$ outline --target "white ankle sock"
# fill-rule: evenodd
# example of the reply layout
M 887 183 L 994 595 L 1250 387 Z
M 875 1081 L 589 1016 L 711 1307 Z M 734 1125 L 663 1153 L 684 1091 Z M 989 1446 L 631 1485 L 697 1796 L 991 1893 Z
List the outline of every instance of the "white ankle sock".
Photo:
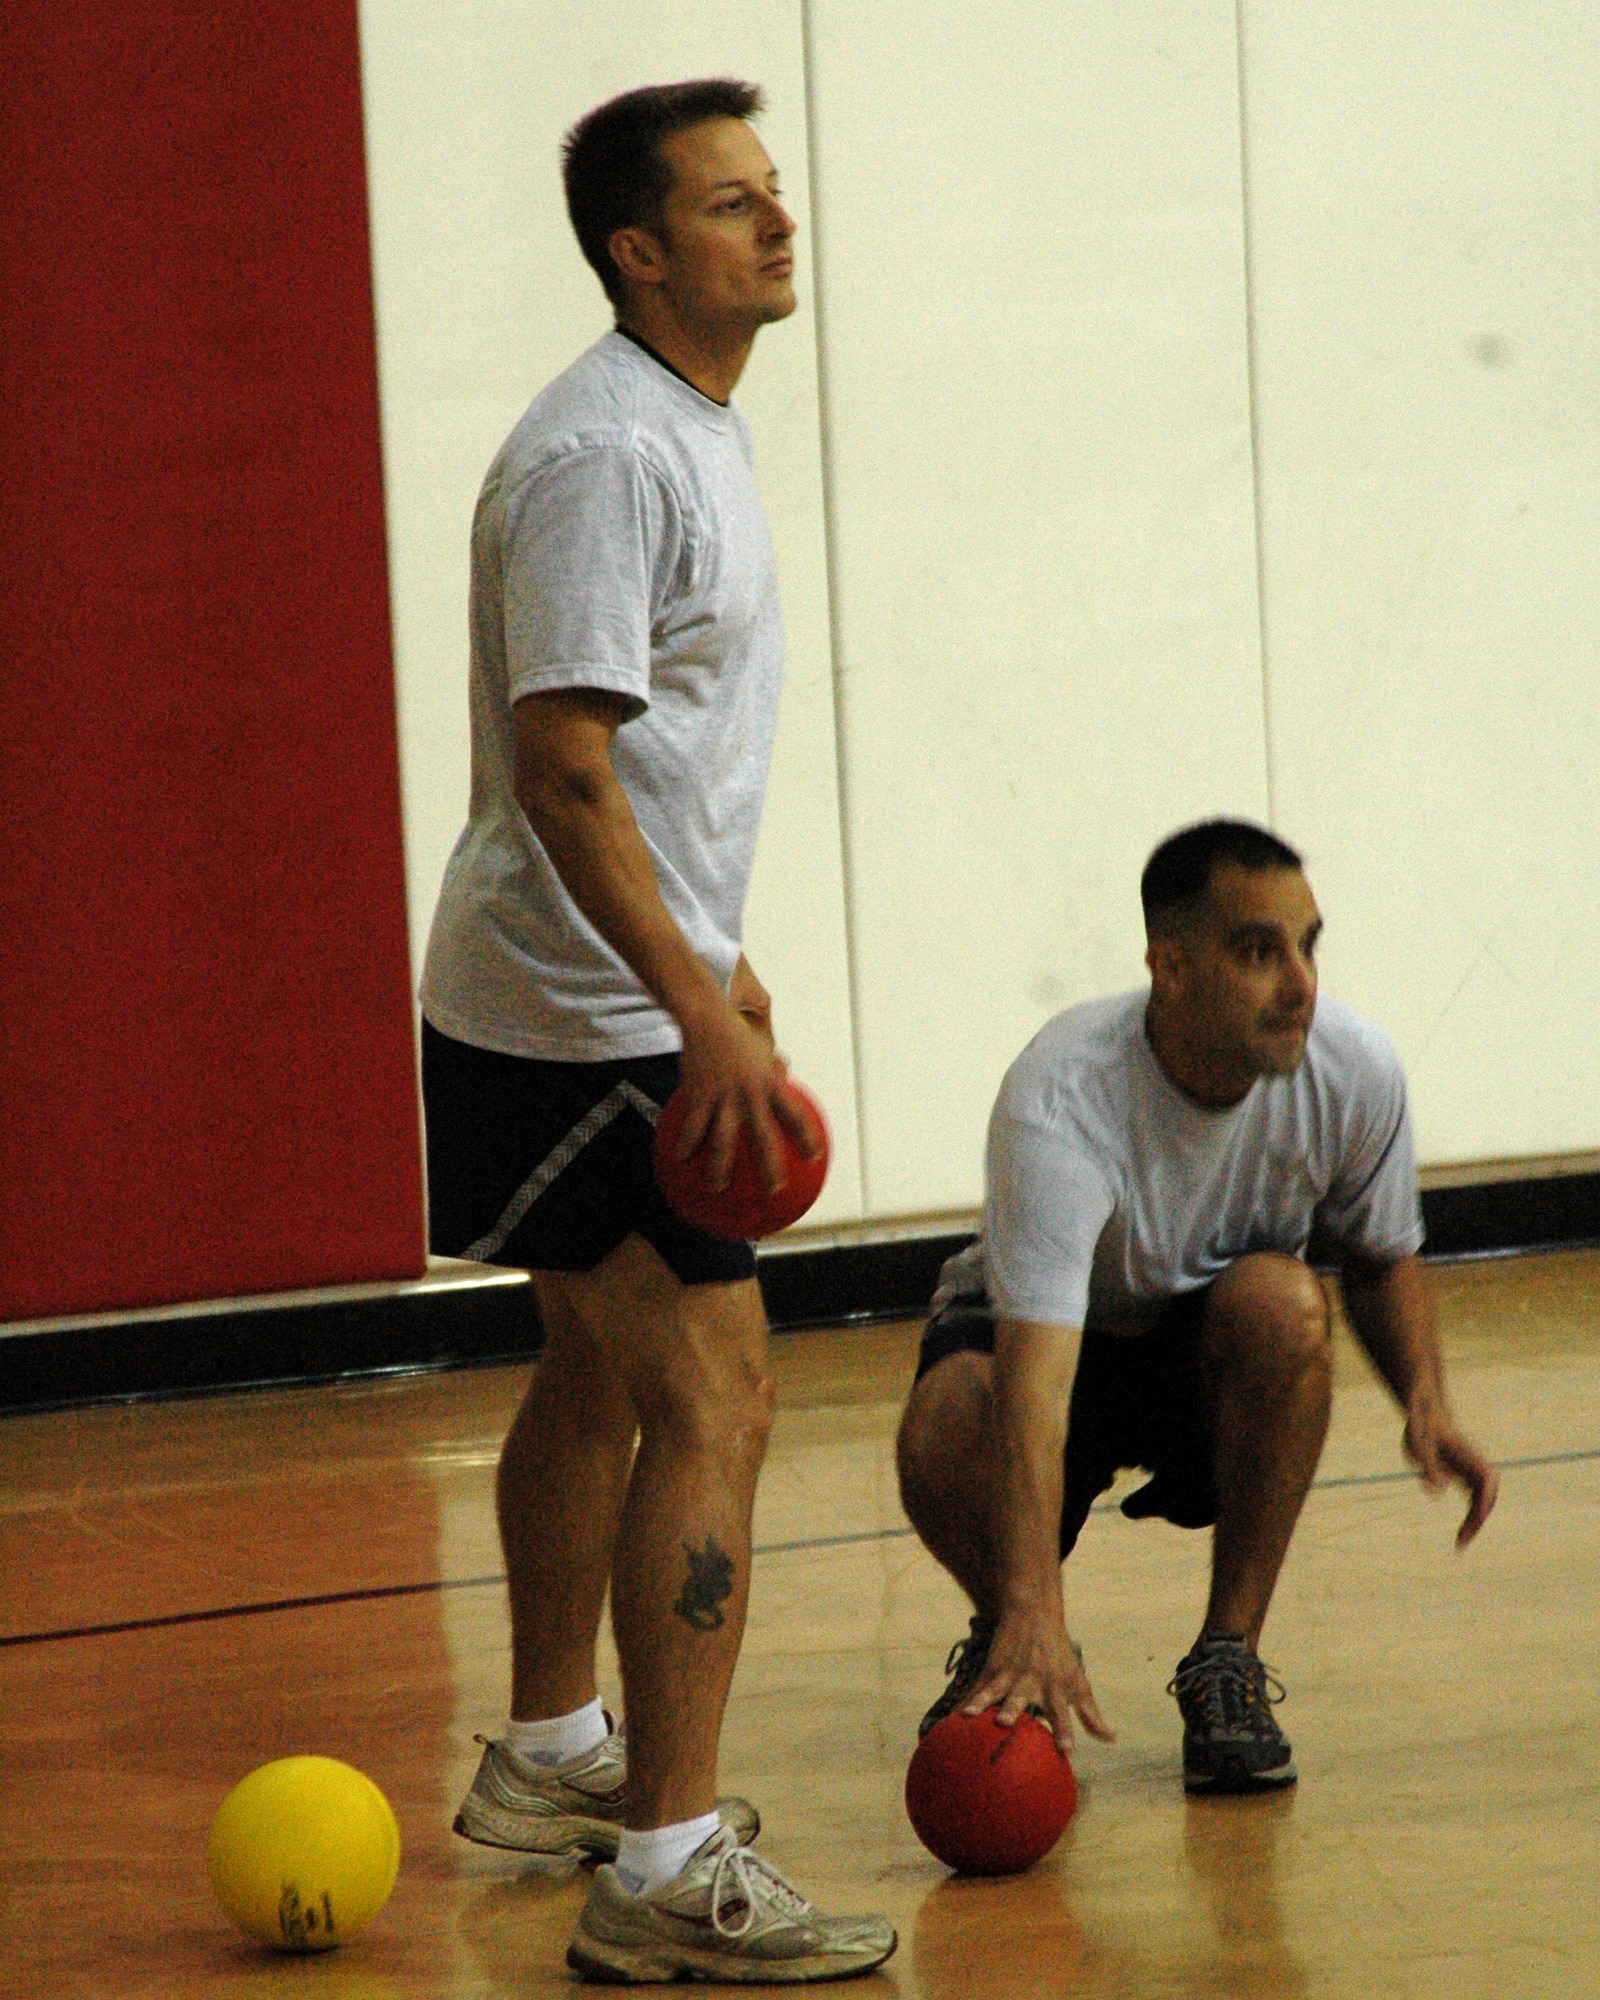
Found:
M 514 1753 L 528 1763 L 543 1766 L 554 1766 L 597 1747 L 610 1733 L 601 1701 L 597 1696 L 593 1701 L 572 1713 L 556 1718 L 527 1721 L 509 1720 L 501 1738 Z
M 694 1819 L 645 1831 L 622 1829 L 615 1867 L 624 1887 L 634 1894 L 647 1893 L 675 1879 L 693 1853 L 719 1829 L 720 1817 L 716 1810 Z

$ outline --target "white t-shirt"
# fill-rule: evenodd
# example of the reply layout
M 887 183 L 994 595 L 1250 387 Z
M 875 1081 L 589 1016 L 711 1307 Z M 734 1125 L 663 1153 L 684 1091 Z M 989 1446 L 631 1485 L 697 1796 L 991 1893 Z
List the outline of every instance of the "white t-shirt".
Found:
M 1319 1244 L 1382 1262 L 1416 1252 L 1424 1240 L 1404 1079 L 1394 1049 L 1382 1031 L 1336 1000 L 1319 999 L 1304 1059 L 1291 1077 L 1259 1078 L 1239 1105 L 1216 1111 L 1194 1104 L 1162 1072 L 1143 1030 L 1148 993 L 1140 991 L 1075 1006 L 1049 1021 L 1007 1072 L 988 1130 L 984 1235 L 943 1267 L 935 1309 L 960 1296 L 983 1295 L 998 1316 L 1126 1334 L 1145 1332 L 1169 1298 L 1213 1281 L 1240 1256 L 1265 1249 L 1303 1256 L 1316 1224 Z
M 612 762 L 645 839 L 668 912 L 724 987 L 739 959 L 743 913 L 777 716 L 783 654 L 775 565 L 743 416 L 703 396 L 623 335 L 611 332 L 584 354 L 535 400 L 489 469 L 478 501 L 472 537 L 471 656 L 472 787 L 469 820 L 449 862 L 427 949 L 422 989 L 423 1013 L 446 1035 L 516 1056 L 587 1062 L 671 1052 L 682 1042 L 677 1026 L 572 902 L 514 797 L 514 702 L 534 692 L 584 686 L 626 695 L 630 715 L 613 739 Z

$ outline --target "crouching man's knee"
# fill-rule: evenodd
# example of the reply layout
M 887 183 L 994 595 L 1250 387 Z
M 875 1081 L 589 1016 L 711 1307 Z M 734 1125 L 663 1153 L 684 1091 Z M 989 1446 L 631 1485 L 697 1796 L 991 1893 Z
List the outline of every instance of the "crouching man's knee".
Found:
M 1332 1373 L 1332 1322 L 1327 1296 L 1317 1275 L 1300 1259 L 1274 1251 L 1243 1256 L 1215 1283 L 1207 1309 L 1204 1346 L 1209 1366 L 1237 1369 L 1252 1376 L 1292 1380 L 1308 1371 Z

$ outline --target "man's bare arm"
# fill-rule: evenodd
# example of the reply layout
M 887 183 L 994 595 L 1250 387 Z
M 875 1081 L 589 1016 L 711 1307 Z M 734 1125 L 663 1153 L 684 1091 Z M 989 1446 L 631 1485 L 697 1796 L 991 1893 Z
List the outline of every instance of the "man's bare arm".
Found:
M 1063 1459 L 1071 1392 L 1081 1340 L 1079 1330 L 1000 1318 L 996 1327 L 993 1385 L 996 1438 L 996 1517 L 993 1528 L 999 1573 L 999 1621 L 984 1676 L 965 1708 L 970 1714 L 997 1706 L 1001 1722 L 1011 1724 L 1030 1706 L 1042 1707 L 1063 1750 L 1071 1744 L 1074 1713 L 1093 1735 L 1112 1740 L 1064 1624 L 1059 1543 L 1063 1490 Z
M 665 907 L 646 844 L 610 760 L 610 745 L 627 712 L 623 696 L 577 688 L 527 697 L 513 707 L 516 731 L 515 793 L 519 804 L 575 904 L 680 1026 L 683 1037 L 683 1080 L 693 1100 L 681 1143 L 685 1157 L 706 1139 L 710 1175 L 719 1185 L 726 1177 L 741 1126 L 750 1126 L 772 1187 L 784 1178 L 778 1128 L 785 1126 L 809 1155 L 817 1144 L 805 1121 L 780 1091 L 783 1069 L 772 1049 L 769 999 L 742 958 L 729 994 L 724 994 Z
M 1469 1508 L 1457 1535 L 1457 1546 L 1465 1546 L 1483 1526 L 1498 1497 L 1498 1475 L 1477 1446 L 1458 1429 L 1447 1397 L 1430 1288 L 1420 1258 L 1415 1255 L 1387 1264 L 1351 1260 L 1341 1272 L 1341 1288 L 1346 1309 L 1360 1341 L 1405 1414 L 1404 1448 L 1428 1489 L 1438 1491 L 1454 1478 L 1469 1494 Z

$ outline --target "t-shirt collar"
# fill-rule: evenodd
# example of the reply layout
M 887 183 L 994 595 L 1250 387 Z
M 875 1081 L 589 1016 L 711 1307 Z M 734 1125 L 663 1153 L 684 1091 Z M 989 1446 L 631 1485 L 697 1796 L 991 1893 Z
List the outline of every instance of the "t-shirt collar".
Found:
M 719 410 L 729 409 L 728 402 L 709 397 L 681 371 L 640 335 L 628 328 L 619 324 L 613 329 L 616 333 L 641 350 L 677 380 L 688 388 L 704 402 Z

